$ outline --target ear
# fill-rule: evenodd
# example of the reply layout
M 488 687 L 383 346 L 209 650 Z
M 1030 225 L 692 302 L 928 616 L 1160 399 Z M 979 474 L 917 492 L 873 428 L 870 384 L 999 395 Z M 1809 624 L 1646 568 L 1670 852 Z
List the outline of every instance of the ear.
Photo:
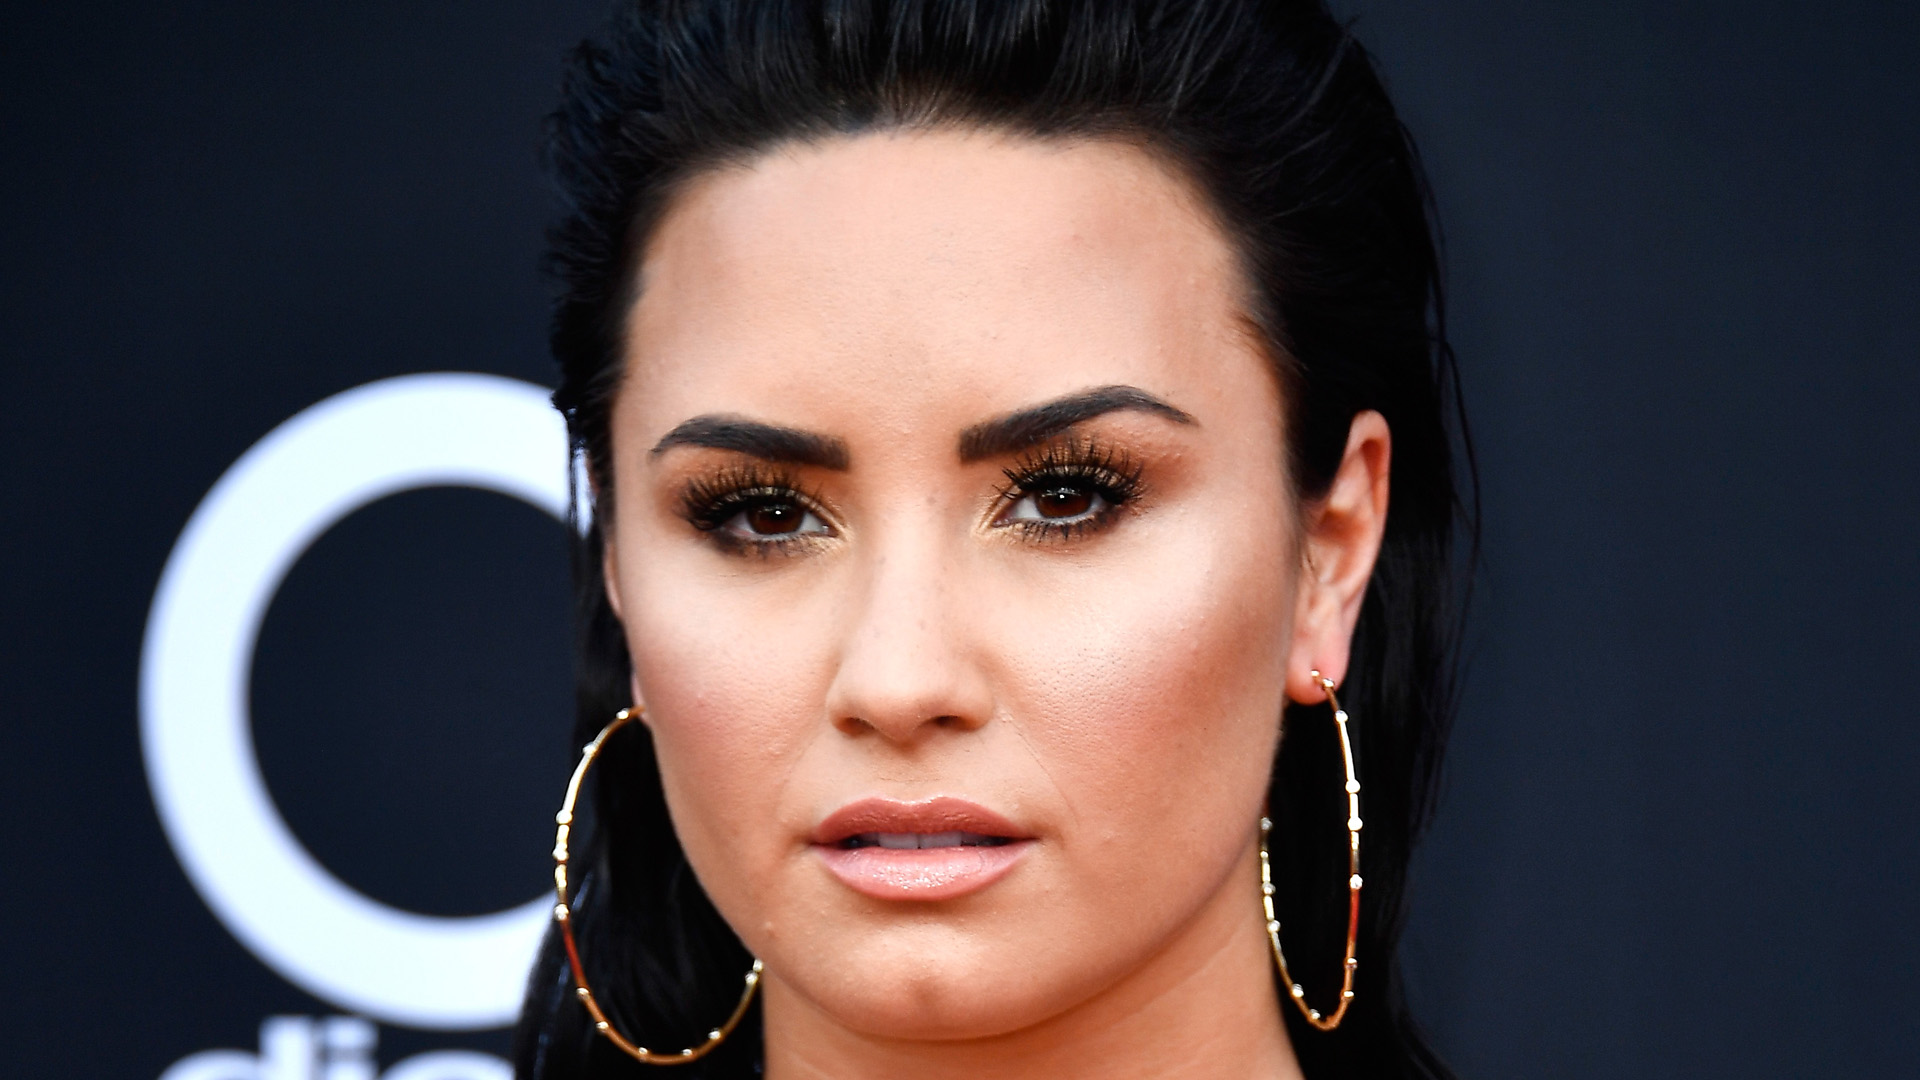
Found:
M 1369 410 L 1354 416 L 1341 462 L 1324 497 L 1303 507 L 1302 566 L 1286 678 L 1287 693 L 1293 701 L 1308 704 L 1326 701 L 1325 690 L 1310 673 L 1316 670 L 1337 685 L 1344 682 L 1350 657 L 1351 639 L 1381 545 L 1388 511 L 1392 435 L 1382 414 Z
M 602 523 L 602 571 L 603 585 L 611 611 L 624 627 L 624 603 L 620 587 L 618 568 L 617 544 L 612 530 Z M 641 693 L 635 666 L 630 663 L 630 693 L 632 706 L 644 708 L 644 699 Z M 645 724 L 645 715 L 643 710 L 640 719 Z

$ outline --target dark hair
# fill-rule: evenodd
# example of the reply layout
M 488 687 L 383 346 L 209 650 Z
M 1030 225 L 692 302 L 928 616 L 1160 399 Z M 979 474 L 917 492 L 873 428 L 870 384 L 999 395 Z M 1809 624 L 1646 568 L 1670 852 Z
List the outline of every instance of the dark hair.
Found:
M 1290 414 L 1291 455 L 1303 498 L 1325 491 L 1357 411 L 1378 409 L 1392 428 L 1391 510 L 1359 622 L 1343 698 L 1353 717 L 1366 814 L 1357 998 L 1338 1031 L 1313 1032 L 1283 999 L 1283 1016 L 1306 1076 L 1446 1077 L 1406 1011 L 1395 963 L 1411 849 L 1430 811 L 1440 753 L 1452 714 L 1457 613 L 1453 540 L 1463 512 L 1450 461 L 1464 441 L 1427 188 L 1414 150 L 1366 53 L 1319 0 L 637 0 L 620 6 L 604 39 L 575 50 L 549 131 L 551 162 L 569 206 L 551 236 L 551 264 L 560 286 L 551 339 L 563 378 L 554 398 L 600 491 L 597 519 L 610 515 L 609 405 L 622 377 L 621 329 L 632 300 L 638 254 L 678 184 L 724 162 L 755 155 L 782 141 L 919 125 L 976 125 L 1039 137 L 1112 137 L 1136 141 L 1180 169 L 1212 204 L 1245 263 L 1251 311 L 1282 377 Z M 646 1046 L 693 1046 L 734 1006 L 750 957 L 694 878 L 670 822 L 649 737 L 637 725 L 610 745 L 598 768 L 587 840 L 575 846 L 576 927 L 590 980 L 619 1028 Z M 1325 706 L 1290 706 L 1270 788 L 1278 903 L 1292 967 L 1316 1002 L 1337 995 L 1346 917 L 1344 803 L 1337 797 L 1338 749 Z M 596 1034 L 572 992 L 565 953 L 550 934 L 534 971 L 516 1044 L 517 1073 L 526 1080 L 622 1076 L 644 1071 Z M 590 527 L 577 554 L 579 747 L 628 702 L 628 654 L 601 582 L 602 533 Z M 680 1076 L 756 1076 L 762 1053 L 758 1009 L 722 1048 Z

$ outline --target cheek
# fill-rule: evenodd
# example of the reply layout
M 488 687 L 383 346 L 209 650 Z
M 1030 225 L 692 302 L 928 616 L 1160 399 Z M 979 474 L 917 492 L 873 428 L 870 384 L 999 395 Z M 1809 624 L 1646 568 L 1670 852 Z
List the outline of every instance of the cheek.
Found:
M 629 581 L 628 593 L 639 600 L 624 612 L 628 643 L 647 708 L 665 792 L 677 833 L 703 884 L 725 911 L 731 898 L 753 895 L 771 877 L 770 867 L 789 852 L 782 844 L 782 794 L 807 745 L 828 730 L 818 719 L 829 677 L 826 634 L 807 631 L 816 597 L 787 597 L 762 582 L 747 586 L 676 570 L 665 553 Z
M 1018 700 L 1007 703 L 1080 826 L 1104 834 L 1079 847 L 1082 857 L 1131 850 L 1187 851 L 1225 866 L 1236 854 L 1260 812 L 1283 705 L 1285 652 L 1293 579 L 1288 571 L 1291 546 L 1283 530 L 1222 529 L 1217 521 L 1169 521 L 1109 562 L 1089 567 L 1083 589 L 1061 581 L 1068 595 L 1035 594 L 998 631 L 1011 676 L 1003 683 Z

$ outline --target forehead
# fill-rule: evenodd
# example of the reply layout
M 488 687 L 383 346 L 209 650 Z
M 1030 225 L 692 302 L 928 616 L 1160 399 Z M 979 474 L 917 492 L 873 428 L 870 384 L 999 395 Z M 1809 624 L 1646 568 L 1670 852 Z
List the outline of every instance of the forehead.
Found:
M 1126 383 L 1190 399 L 1247 392 L 1246 381 L 1272 382 L 1241 317 L 1241 277 L 1230 245 L 1190 185 L 1148 152 L 1118 141 L 1043 141 L 976 130 L 872 134 L 792 144 L 690 181 L 663 217 L 642 258 L 639 296 L 628 327 L 629 392 L 649 428 L 665 429 L 688 415 L 719 410 L 831 425 L 852 405 L 865 425 L 919 426 L 938 414 L 958 426 L 984 415 L 1092 386 Z

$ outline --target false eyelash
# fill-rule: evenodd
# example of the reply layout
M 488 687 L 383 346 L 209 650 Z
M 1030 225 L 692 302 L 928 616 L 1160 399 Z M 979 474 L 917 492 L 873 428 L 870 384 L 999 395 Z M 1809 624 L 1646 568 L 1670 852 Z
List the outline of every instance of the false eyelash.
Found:
M 732 465 L 714 474 L 689 480 L 680 495 L 680 515 L 697 529 L 732 549 L 751 549 L 765 553 L 785 550 L 791 545 L 808 541 L 808 536 L 792 536 L 745 541 L 721 530 L 742 511 L 768 501 L 790 501 L 823 518 L 819 500 L 802 489 L 796 477 L 784 470 L 756 463 Z
M 1106 509 L 1093 517 L 1063 522 L 1024 519 L 1008 523 L 1032 538 L 1064 540 L 1109 526 L 1118 512 L 1143 495 L 1142 467 L 1124 452 L 1089 438 L 1047 443 L 1003 471 L 1009 483 L 999 490 L 1001 499 L 1009 504 L 1056 486 L 1082 486 L 1090 488 L 1109 504 Z

